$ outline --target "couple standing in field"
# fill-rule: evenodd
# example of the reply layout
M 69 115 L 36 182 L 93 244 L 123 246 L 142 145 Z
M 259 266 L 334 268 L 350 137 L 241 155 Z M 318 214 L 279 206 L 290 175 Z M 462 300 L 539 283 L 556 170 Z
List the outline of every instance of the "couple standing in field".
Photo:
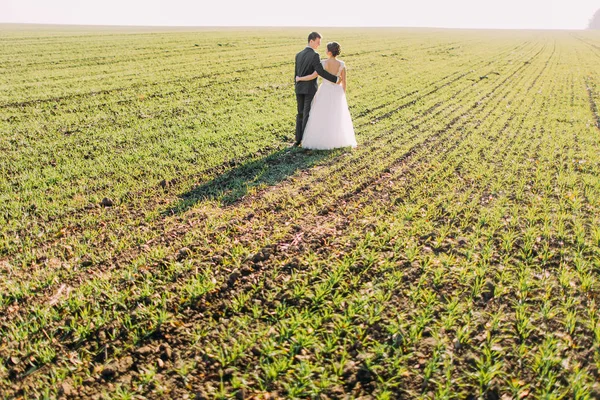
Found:
M 327 59 L 321 61 L 317 50 L 321 43 L 321 35 L 315 31 L 308 35 L 308 44 L 306 48 L 295 56 L 295 88 L 298 110 L 296 121 L 295 146 L 301 146 L 308 149 L 326 150 L 343 147 L 356 147 L 357 144 L 345 94 L 346 88 L 346 70 L 344 62 L 337 59 L 341 49 L 340 45 L 336 42 L 327 43 Z M 318 75 L 323 78 L 323 83 L 318 87 L 317 80 Z

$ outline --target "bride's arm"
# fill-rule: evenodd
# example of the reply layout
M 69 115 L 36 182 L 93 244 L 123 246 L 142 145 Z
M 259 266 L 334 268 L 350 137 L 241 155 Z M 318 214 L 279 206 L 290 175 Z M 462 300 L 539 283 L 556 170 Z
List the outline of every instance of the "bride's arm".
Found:
M 309 81 L 317 78 L 318 77 L 318 73 L 316 71 L 312 73 L 312 74 L 300 77 L 296 76 L 296 82 L 301 81 Z
M 341 79 L 341 82 L 344 92 L 346 92 L 346 68 L 343 68 L 340 75 Z

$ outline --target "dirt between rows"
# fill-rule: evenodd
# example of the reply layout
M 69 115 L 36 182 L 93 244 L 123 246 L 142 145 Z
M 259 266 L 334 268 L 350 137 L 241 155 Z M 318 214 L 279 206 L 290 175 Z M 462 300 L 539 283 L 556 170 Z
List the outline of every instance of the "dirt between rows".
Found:
M 279 253 L 278 247 L 266 247 L 255 255 L 251 261 L 252 265 L 251 269 L 243 269 L 237 273 L 230 273 L 225 283 L 220 287 L 219 291 L 209 296 L 213 301 L 220 298 L 227 298 L 230 296 L 229 292 L 232 288 L 232 284 L 240 280 L 241 285 L 251 285 L 258 279 L 254 271 L 256 267 L 261 265 L 261 260 L 265 261 L 270 260 L 269 265 L 276 264 L 282 260 L 277 261 L 275 254 Z M 320 237 L 316 236 L 310 239 L 310 234 L 306 234 L 302 241 L 301 247 L 304 247 L 306 243 L 311 243 L 311 246 L 321 247 L 325 241 L 331 236 L 331 232 Z M 248 220 L 247 226 L 247 230 L 251 232 L 255 232 L 255 219 L 259 219 L 261 216 L 256 214 Z M 413 149 L 411 153 L 404 155 L 398 159 L 399 163 L 407 165 L 410 159 L 410 154 L 416 154 L 416 149 Z M 362 198 L 361 191 L 368 189 L 369 185 L 363 185 L 354 191 L 355 200 Z M 331 209 L 324 208 L 317 218 L 324 219 L 328 214 L 337 218 Z M 307 230 L 311 231 L 318 231 L 318 227 L 323 225 L 323 221 L 311 224 L 314 227 Z M 98 349 L 106 349 L 108 344 L 101 342 L 91 347 Z M 297 232 L 289 237 L 292 244 L 298 236 L 298 225 L 293 229 Z M 348 224 L 343 222 L 337 227 L 343 229 Z M 202 304 L 196 304 L 199 312 L 202 308 Z M 117 341 L 114 346 L 118 347 L 122 345 Z M 430 145 L 434 140 L 423 143 Z M 219 256 L 213 256 L 218 263 Z M 106 351 L 102 352 L 105 356 L 109 355 Z M 98 333 L 99 337 L 106 336 Z M 378 180 L 378 181 L 385 180 L 385 177 Z M 288 254 L 291 249 L 288 246 Z M 395 168 L 388 168 L 390 171 Z M 251 198 L 246 201 L 253 201 Z M 173 257 L 178 257 L 178 255 L 173 255 Z M 30 381 L 26 377 L 25 381 Z M 251 241 L 250 238 L 245 241 Z M 286 223 L 282 220 L 282 224 Z M 416 168 L 413 173 L 417 171 Z M 397 167 L 401 169 L 405 168 Z

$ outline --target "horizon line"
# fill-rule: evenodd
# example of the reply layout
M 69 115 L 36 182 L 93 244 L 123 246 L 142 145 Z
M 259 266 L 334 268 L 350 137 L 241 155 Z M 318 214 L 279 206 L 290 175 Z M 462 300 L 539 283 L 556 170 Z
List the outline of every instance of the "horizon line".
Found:
M 85 27 L 146 28 L 306 28 L 310 29 L 323 28 L 333 29 L 340 28 L 358 28 L 375 29 L 379 28 L 388 29 L 437 29 L 460 30 L 509 30 L 520 31 L 524 30 L 529 31 L 579 31 L 592 30 L 588 28 L 520 28 L 478 27 L 451 27 L 429 26 L 402 26 L 396 25 L 366 26 L 353 25 L 341 26 L 314 26 L 312 27 L 304 25 L 151 25 L 129 24 L 125 25 L 119 24 L 89 24 L 67 23 L 20 22 L 4 22 L 0 21 L 0 25 L 26 25 L 49 26 Z

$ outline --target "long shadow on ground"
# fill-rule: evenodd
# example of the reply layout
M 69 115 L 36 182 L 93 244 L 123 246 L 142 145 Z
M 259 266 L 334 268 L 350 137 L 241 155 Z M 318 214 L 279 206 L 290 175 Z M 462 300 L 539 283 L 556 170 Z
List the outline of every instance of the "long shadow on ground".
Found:
M 308 169 L 320 161 L 341 154 L 344 150 L 325 151 L 312 151 L 295 148 L 285 148 L 262 158 L 251 160 L 191 190 L 180 195 L 181 201 L 170 209 L 167 213 L 182 213 L 189 209 L 199 202 L 207 200 L 215 200 L 220 202 L 222 206 L 232 205 L 245 196 L 250 188 L 266 185 L 273 186 L 283 181 L 298 171 Z

